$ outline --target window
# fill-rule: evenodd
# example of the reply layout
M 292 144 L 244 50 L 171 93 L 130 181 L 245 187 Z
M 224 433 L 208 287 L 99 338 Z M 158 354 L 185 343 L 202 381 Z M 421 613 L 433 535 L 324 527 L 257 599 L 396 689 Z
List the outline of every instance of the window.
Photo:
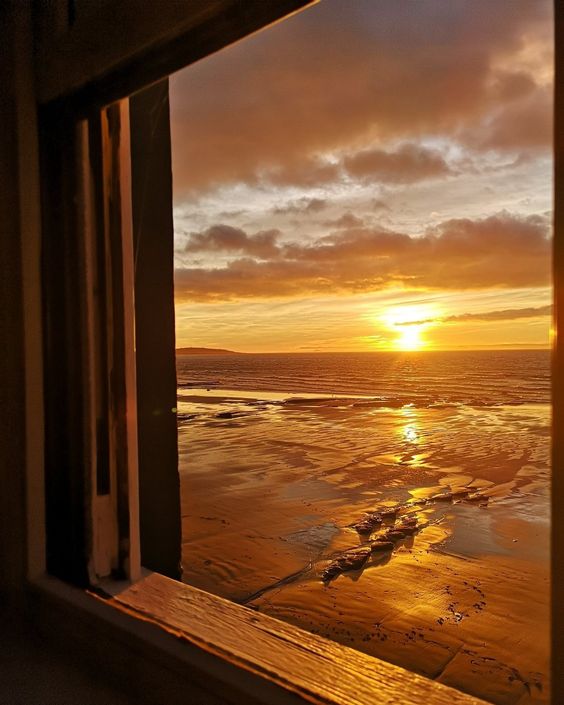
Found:
M 118 576 L 135 575 L 139 567 L 135 536 L 134 475 L 136 446 L 132 432 L 134 408 L 123 405 L 134 397 L 132 303 L 124 294 L 124 283 L 134 278 L 130 258 L 135 246 L 136 193 L 131 216 L 123 196 L 129 170 L 127 160 L 127 104 L 115 102 L 200 56 L 301 6 L 300 2 L 259 2 L 248 5 L 225 1 L 218 5 L 198 4 L 191 14 L 179 5 L 147 9 L 143 2 L 118 7 L 107 5 L 95 17 L 86 10 L 82 24 L 80 5 L 72 14 L 73 28 L 45 45 L 38 66 L 45 222 L 45 289 L 48 476 L 48 564 L 51 573 L 77 584 L 87 585 L 93 572 L 102 575 L 113 568 Z M 469 699 L 382 663 L 354 657 L 347 651 L 313 639 L 305 654 L 296 645 L 297 656 L 285 662 L 285 650 L 271 655 L 273 623 L 254 615 L 240 619 L 229 609 L 224 622 L 209 620 L 211 605 L 223 608 L 221 601 L 201 599 L 194 591 L 188 601 L 199 629 L 183 637 L 199 648 L 185 650 L 210 674 L 220 661 L 229 663 L 218 677 L 265 701 L 275 692 L 280 699 L 290 691 L 314 700 L 346 701 L 354 691 L 359 702 L 372 702 L 375 687 L 392 700 L 400 691 L 405 702 L 465 701 Z M 103 322 L 93 315 L 92 297 L 103 298 L 111 340 L 105 340 Z M 239 626 L 252 644 L 252 635 L 261 635 L 256 654 L 245 650 L 236 638 Z M 120 602 L 124 608 L 143 614 L 142 600 L 135 603 L 134 592 Z M 103 48 L 80 54 L 93 35 L 104 39 Z M 328 660 L 340 666 L 338 684 L 321 665 Z M 145 540 L 147 552 L 157 529 L 142 529 L 141 562 Z M 164 580 L 170 590 L 168 606 L 186 599 Z M 289 627 L 276 637 L 279 645 L 296 637 Z M 233 642 L 223 649 L 220 632 L 222 622 Z M 163 595 L 159 578 L 153 578 L 154 595 Z M 151 414 L 169 413 L 167 406 L 151 408 Z M 148 617 L 161 624 L 168 616 L 162 613 Z M 258 682 L 268 683 L 260 693 L 251 689 Z M 91 223 L 104 221 L 104 228 L 91 231 Z M 85 60 L 68 63 L 73 51 Z M 113 385 L 107 389 L 101 380 L 109 375 Z M 169 572 L 174 573 L 174 556 L 168 557 Z M 297 675 L 292 663 L 301 662 L 303 669 Z M 555 461 L 561 456 L 556 434 Z M 103 620 L 95 618 L 91 625 L 95 630 Z M 559 269 L 561 254 L 557 245 L 556 265 Z M 137 343 L 138 361 L 142 355 L 139 335 Z M 137 27 L 125 37 L 123 27 Z M 556 478 L 555 496 L 562 495 Z M 216 624 L 213 635 L 205 626 Z M 555 383 L 557 392 L 561 383 L 557 373 Z M 174 516 L 168 529 L 175 532 Z M 90 233 L 90 237 L 76 237 L 77 233 Z M 557 402 L 555 417 L 558 422 L 560 409 Z M 91 519 L 100 517 L 99 528 Z M 125 238 L 128 222 L 133 225 Z

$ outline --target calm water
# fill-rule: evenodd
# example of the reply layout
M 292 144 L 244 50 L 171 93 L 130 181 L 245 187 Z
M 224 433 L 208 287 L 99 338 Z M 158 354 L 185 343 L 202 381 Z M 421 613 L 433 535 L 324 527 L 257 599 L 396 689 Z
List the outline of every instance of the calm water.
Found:
M 190 355 L 177 357 L 178 387 L 207 387 L 220 389 L 273 391 L 292 394 L 306 393 L 369 396 L 392 404 L 413 403 L 426 406 L 447 403 L 474 405 L 537 403 L 548 403 L 550 399 L 550 351 L 513 351 L 504 351 L 397 353 L 389 352 L 361 353 L 264 354 L 227 355 Z

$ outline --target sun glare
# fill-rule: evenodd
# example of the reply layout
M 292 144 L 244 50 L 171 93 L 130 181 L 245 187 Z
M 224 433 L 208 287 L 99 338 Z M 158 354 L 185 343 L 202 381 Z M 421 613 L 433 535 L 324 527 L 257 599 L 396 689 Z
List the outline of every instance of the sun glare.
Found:
M 429 342 L 423 336 L 423 332 L 436 322 L 437 312 L 434 307 L 423 305 L 400 306 L 388 309 L 384 315 L 383 319 L 388 329 L 396 333 L 397 337 L 389 341 L 389 349 L 403 351 L 417 351 L 429 346 Z
M 402 350 L 417 350 L 422 348 L 425 344 L 421 337 L 421 330 L 424 326 L 415 325 L 407 326 L 402 327 L 399 338 L 395 342 L 396 348 Z

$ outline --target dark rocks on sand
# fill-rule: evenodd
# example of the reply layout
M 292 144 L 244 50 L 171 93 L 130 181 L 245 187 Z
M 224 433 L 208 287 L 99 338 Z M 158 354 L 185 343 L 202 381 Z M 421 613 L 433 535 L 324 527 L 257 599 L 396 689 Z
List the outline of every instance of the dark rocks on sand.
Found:
M 323 571 L 321 575 L 323 581 L 328 581 L 340 574 L 344 572 L 361 568 L 368 558 L 371 552 L 371 548 L 367 547 L 366 548 L 356 549 L 345 552 L 332 561 Z
M 396 517 L 400 507 L 393 507 L 391 508 L 385 508 L 372 513 L 364 518 L 351 526 L 360 534 L 369 534 L 377 527 L 381 525 L 384 520 L 394 520 Z
M 353 525 L 357 532 L 361 534 L 368 534 L 372 532 L 374 528 L 382 523 L 382 519 L 380 514 L 374 513 L 357 523 Z
M 411 524 L 406 524 L 398 525 L 394 530 L 406 535 L 414 535 L 418 530 L 417 525 L 409 523 Z
M 353 528 L 360 534 L 370 534 L 374 528 L 374 524 L 369 520 L 365 520 L 353 525 Z
M 405 538 L 407 534 L 402 530 L 396 529 L 391 529 L 384 534 L 384 538 L 392 541 L 396 541 L 401 540 Z
M 391 552 L 394 547 L 394 543 L 390 541 L 380 539 L 373 542 L 370 547 L 372 553 L 376 553 Z

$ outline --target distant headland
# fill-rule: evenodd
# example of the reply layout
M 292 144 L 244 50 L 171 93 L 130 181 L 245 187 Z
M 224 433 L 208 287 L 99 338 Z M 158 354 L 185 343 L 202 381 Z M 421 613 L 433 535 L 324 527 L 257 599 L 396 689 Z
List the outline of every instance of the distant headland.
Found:
M 181 348 L 176 348 L 176 355 L 186 355 L 217 354 L 217 355 L 222 354 L 239 355 L 244 354 L 235 351 L 224 349 L 220 349 L 201 347 L 185 347 Z

